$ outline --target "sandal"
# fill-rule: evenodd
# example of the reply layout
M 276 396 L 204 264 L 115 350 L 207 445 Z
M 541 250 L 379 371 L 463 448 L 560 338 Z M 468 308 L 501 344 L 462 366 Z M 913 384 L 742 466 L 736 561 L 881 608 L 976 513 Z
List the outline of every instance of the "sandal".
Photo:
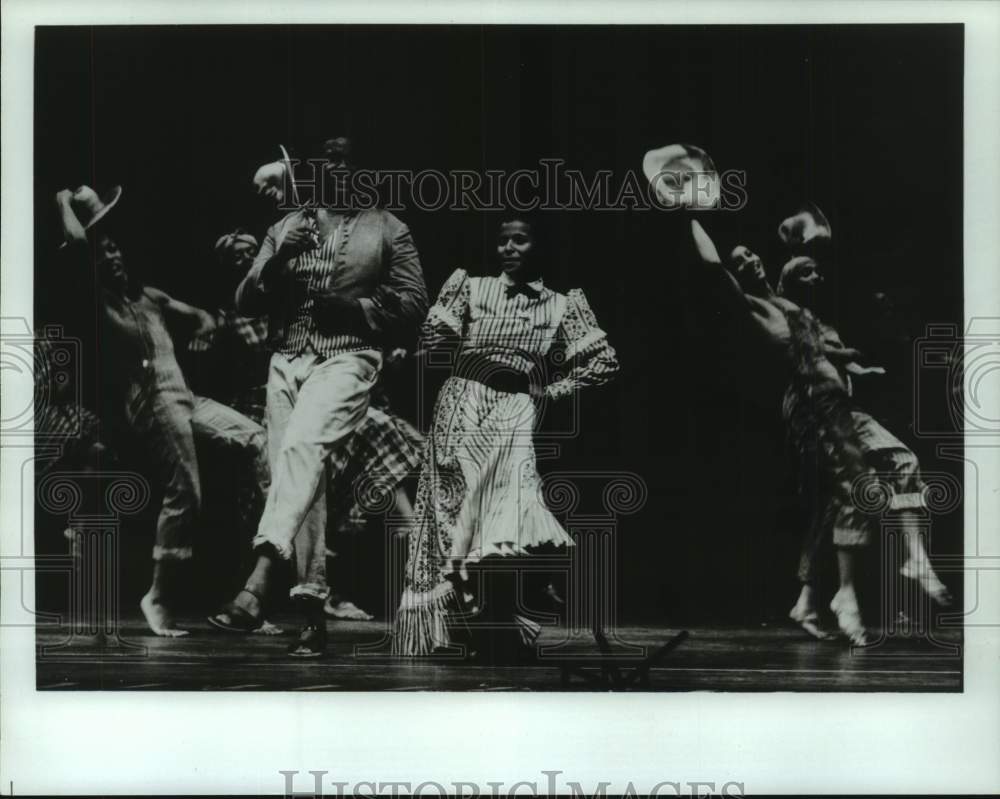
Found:
M 217 628 L 228 632 L 243 633 L 252 633 L 261 628 L 265 622 L 262 616 L 255 616 L 236 604 L 235 601 L 229 601 L 217 613 L 207 617 L 208 623 Z M 263 608 L 263 603 L 260 596 L 248 589 L 242 589 L 241 591 L 256 597 Z
M 293 657 L 300 658 L 316 658 L 324 656 L 326 652 L 327 635 L 325 625 L 320 626 L 310 625 L 302 629 L 297 642 L 289 647 L 288 654 Z

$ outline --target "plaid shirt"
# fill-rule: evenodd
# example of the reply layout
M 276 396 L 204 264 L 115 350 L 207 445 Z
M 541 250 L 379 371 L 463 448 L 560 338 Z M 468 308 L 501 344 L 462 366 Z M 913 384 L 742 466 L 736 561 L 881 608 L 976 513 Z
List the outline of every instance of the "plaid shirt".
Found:
M 266 383 L 270 351 L 268 347 L 269 326 L 267 317 L 246 317 L 229 308 L 218 311 L 215 317 L 217 327 L 208 333 L 193 339 L 188 343 L 185 370 L 194 393 L 210 397 L 228 405 L 233 405 L 238 398 Z
M 56 357 L 51 342 L 42 334 L 36 334 L 34 342 L 34 371 L 35 385 L 34 408 L 35 445 L 39 450 L 58 446 L 58 456 L 40 458 L 36 467 L 40 475 L 64 458 L 73 459 L 81 457 L 89 446 L 100 439 L 100 422 L 94 413 L 80 405 L 73 393 L 73 387 L 62 384 L 54 374 Z
M 253 350 L 266 348 L 268 336 L 268 321 L 266 316 L 253 318 L 240 315 L 233 309 L 219 310 L 216 319 L 216 329 L 193 339 L 189 342 L 188 349 L 192 352 L 207 352 L 219 344 L 224 345 L 229 337 L 241 341 Z

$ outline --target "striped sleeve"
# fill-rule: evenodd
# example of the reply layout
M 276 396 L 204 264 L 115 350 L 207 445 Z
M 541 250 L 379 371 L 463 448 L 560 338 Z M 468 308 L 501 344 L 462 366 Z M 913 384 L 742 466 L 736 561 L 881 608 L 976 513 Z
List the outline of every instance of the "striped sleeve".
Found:
M 568 396 L 583 387 L 601 385 L 613 379 L 620 369 L 616 352 L 608 342 L 606 333 L 598 326 L 596 318 L 581 290 L 574 289 L 568 292 L 566 309 L 560 322 L 558 336 L 566 343 L 565 358 L 570 370 L 565 377 L 546 386 L 545 391 L 550 398 L 557 399 Z

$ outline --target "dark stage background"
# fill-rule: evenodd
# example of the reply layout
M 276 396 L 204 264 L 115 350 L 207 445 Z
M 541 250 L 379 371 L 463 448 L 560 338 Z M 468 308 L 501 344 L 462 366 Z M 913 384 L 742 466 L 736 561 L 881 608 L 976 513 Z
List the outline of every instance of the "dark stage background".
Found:
M 39 28 L 37 34 L 35 143 L 36 313 L 43 322 L 60 283 L 47 278 L 55 236 L 52 197 L 60 187 L 124 185 L 123 200 L 115 211 L 129 261 L 151 283 L 190 301 L 206 302 L 214 239 L 238 223 L 261 233 L 269 217 L 250 188 L 255 167 L 276 157 L 279 141 L 303 157 L 324 137 L 344 132 L 355 139 L 363 166 L 420 170 L 537 168 L 539 158 L 558 157 L 581 172 L 638 170 L 645 150 L 672 142 L 693 142 L 710 151 L 720 169 L 746 169 L 749 205 L 738 214 L 714 214 L 707 223 L 726 251 L 739 240 L 764 254 L 772 280 L 781 265 L 776 226 L 800 199 L 813 199 L 829 215 L 836 238 L 836 264 L 825 318 L 890 374 L 858 385 L 857 397 L 918 451 L 925 468 L 961 474 L 959 463 L 936 459 L 932 441 L 913 438 L 913 342 L 930 322 L 962 323 L 962 27 L 952 26 L 490 28 L 476 27 L 273 27 Z M 639 211 L 545 213 L 551 257 L 546 280 L 559 291 L 582 286 L 619 354 L 624 369 L 617 384 L 581 395 L 581 438 L 564 443 L 560 459 L 540 462 L 542 473 L 564 469 L 635 472 L 649 485 L 648 502 L 619 528 L 621 614 L 630 620 L 707 618 L 753 624 L 784 614 L 794 599 L 799 525 L 774 394 L 710 309 L 694 297 L 669 214 Z M 399 214 L 413 231 L 432 294 L 456 266 L 479 272 L 491 268 L 496 219 L 487 213 L 408 210 Z M 237 578 L 229 533 L 220 522 L 202 531 L 201 589 L 191 591 L 197 608 L 215 601 Z M 148 577 L 152 515 L 128 525 L 124 601 L 136 600 Z M 961 546 L 961 509 L 934 521 L 933 552 L 959 552 Z M 947 394 L 924 381 L 921 402 L 945 425 Z M 397 404 L 409 413 L 432 402 L 411 390 Z M 381 527 L 374 523 L 360 548 L 378 557 Z M 100 388 L 85 377 L 83 396 L 99 403 Z M 92 368 L 96 345 L 85 344 L 85 371 Z M 92 312 L 81 306 L 78 320 L 86 331 Z M 234 571 L 219 581 L 218 563 Z

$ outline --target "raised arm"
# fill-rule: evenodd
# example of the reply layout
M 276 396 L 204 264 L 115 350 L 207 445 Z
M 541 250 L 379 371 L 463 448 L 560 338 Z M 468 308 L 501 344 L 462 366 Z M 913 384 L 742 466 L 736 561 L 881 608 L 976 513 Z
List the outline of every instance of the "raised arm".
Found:
M 65 243 L 72 246 L 87 244 L 86 232 L 73 210 L 71 201 L 74 193 L 67 188 L 58 192 L 56 196 L 56 203 L 62 225 Z
M 56 206 L 65 244 L 55 252 L 51 262 L 61 289 L 52 300 L 58 308 L 60 317 L 71 318 L 75 312 L 71 307 L 81 301 L 101 302 L 102 293 L 96 290 L 99 282 L 99 273 L 93 261 L 94 254 L 85 230 L 73 210 L 72 203 L 73 191 L 63 190 L 56 195 Z
M 690 224 L 692 236 L 699 259 L 704 267 L 706 291 L 724 313 L 735 319 L 743 319 L 751 322 L 753 326 L 764 331 L 770 338 L 780 341 L 787 341 L 789 334 L 787 321 L 772 292 L 766 298 L 744 293 L 737 280 L 723 265 L 715 244 L 699 222 L 692 219 Z
M 292 260 L 314 245 L 315 223 L 303 212 L 298 212 L 294 219 L 286 218 L 270 227 L 251 268 L 236 290 L 235 301 L 237 309 L 241 314 L 252 317 L 265 315 L 269 310 L 269 297 L 278 290 Z
M 690 225 L 696 252 L 709 277 L 712 291 L 722 305 L 735 311 L 745 313 L 752 306 L 733 275 L 723 265 L 715 244 L 699 222 L 692 218 Z
M 165 316 L 171 321 L 181 327 L 186 334 L 194 337 L 203 336 L 215 329 L 217 323 L 214 317 L 206 311 L 173 298 L 161 290 L 151 287 L 145 287 L 144 293 L 163 308 Z
M 565 377 L 548 384 L 543 389 L 546 396 L 553 399 L 569 396 L 583 387 L 603 385 L 613 379 L 621 369 L 615 350 L 608 342 L 606 333 L 599 327 L 595 316 L 581 290 L 575 289 L 567 293 L 567 305 L 556 335 L 566 344 L 565 358 L 570 368 Z

